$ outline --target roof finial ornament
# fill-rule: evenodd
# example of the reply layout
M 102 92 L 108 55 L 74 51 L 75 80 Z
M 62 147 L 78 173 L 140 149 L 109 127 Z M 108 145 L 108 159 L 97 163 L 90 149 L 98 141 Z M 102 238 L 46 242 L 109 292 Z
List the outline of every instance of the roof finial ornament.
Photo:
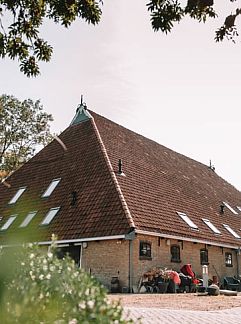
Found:
M 86 111 L 87 110 L 87 106 L 85 102 L 83 100 L 83 94 L 81 94 L 81 101 L 79 107 L 79 108 L 83 107 Z
M 92 118 L 92 117 L 89 112 L 88 112 L 86 103 L 83 100 L 83 95 L 81 94 L 80 100 L 80 104 L 78 106 L 76 110 L 76 113 L 71 123 L 71 125 L 77 124 L 84 121 L 89 119 Z

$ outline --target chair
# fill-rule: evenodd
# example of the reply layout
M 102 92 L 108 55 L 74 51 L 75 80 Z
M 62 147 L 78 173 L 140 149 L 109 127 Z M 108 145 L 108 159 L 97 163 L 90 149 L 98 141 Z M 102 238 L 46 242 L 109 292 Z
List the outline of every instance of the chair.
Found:
M 224 277 L 224 289 L 239 291 L 240 291 L 241 285 L 239 280 L 233 277 Z

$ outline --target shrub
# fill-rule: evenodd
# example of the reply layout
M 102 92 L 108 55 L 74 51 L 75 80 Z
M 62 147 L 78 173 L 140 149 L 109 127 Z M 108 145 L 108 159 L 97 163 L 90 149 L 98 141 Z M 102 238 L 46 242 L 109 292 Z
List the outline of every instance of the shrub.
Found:
M 42 324 L 62 324 L 66 323 L 71 324 L 82 323 L 131 323 L 132 321 L 123 320 L 123 310 L 119 303 L 110 303 L 107 298 L 105 289 L 94 278 L 77 267 L 69 257 L 59 260 L 55 254 L 56 248 L 53 243 L 51 247 L 48 251 L 42 249 L 36 245 L 29 244 L 23 248 L 16 249 L 12 248 L 4 249 L 1 254 L 0 261 L 2 271 L 0 271 L 0 319 L 6 324 L 21 323 Z

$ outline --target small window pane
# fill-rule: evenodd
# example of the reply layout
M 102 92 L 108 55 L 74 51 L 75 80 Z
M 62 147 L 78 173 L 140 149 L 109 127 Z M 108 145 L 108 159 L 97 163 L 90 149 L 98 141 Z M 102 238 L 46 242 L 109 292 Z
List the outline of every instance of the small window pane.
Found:
M 176 245 L 172 245 L 171 248 L 171 262 L 181 262 L 180 257 L 180 246 Z
M 194 229 L 198 229 L 198 226 L 194 224 L 190 218 L 184 213 L 180 212 L 177 212 L 177 213 L 190 227 Z
M 16 219 L 17 215 L 12 215 L 14 216 L 10 216 L 8 220 L 6 222 L 1 228 L 0 230 L 3 231 L 3 230 L 7 230 L 14 221 Z
M 232 253 L 226 252 L 225 255 L 225 265 L 228 267 L 232 267 L 233 266 L 232 259 Z
M 60 179 L 55 179 L 51 182 L 49 186 L 43 194 L 42 197 L 49 197 L 52 193 L 60 181 L 62 179 L 58 178 Z
M 44 219 L 41 224 L 42 225 L 47 225 L 51 222 L 58 212 L 60 208 L 61 207 L 58 207 L 50 209 L 48 213 L 46 215 Z
M 240 239 L 240 237 L 232 228 L 225 224 L 222 225 L 236 238 Z
M 239 206 L 237 206 L 237 208 L 240 212 L 241 211 L 241 207 Z
M 145 242 L 141 241 L 140 244 L 140 249 L 139 253 L 140 257 L 144 257 L 151 258 L 151 243 L 147 242 Z
M 237 215 L 239 213 L 235 211 L 228 203 L 224 202 L 223 203 L 232 213 Z
M 202 219 L 207 226 L 216 234 L 221 234 L 221 232 L 207 219 Z
M 36 215 L 37 211 L 34 211 L 29 213 L 21 224 L 20 227 L 26 227 L 31 221 L 35 215 Z
M 204 249 L 201 249 L 200 252 L 200 261 L 201 265 L 206 265 L 210 264 L 208 262 L 208 250 Z
M 16 202 L 20 197 L 26 189 L 26 187 L 22 187 L 18 189 L 18 190 L 14 196 L 9 202 L 9 204 L 12 204 L 16 203 Z

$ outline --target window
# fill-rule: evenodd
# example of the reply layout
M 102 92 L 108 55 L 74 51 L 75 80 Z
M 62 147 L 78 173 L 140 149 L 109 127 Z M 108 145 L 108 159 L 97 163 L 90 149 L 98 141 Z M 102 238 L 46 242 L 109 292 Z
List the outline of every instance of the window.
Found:
M 228 252 L 226 252 L 225 255 L 225 263 L 226 267 L 232 267 L 233 266 L 232 257 L 232 253 Z
M 202 219 L 205 224 L 216 234 L 221 234 L 221 232 L 207 219 Z
M 193 229 L 198 229 L 198 225 L 197 227 L 192 221 L 186 214 L 181 212 L 177 212 L 177 213 L 189 226 Z
M 151 243 L 142 241 L 140 241 L 140 246 L 139 255 L 141 259 L 151 259 Z
M 172 245 L 170 250 L 171 254 L 171 262 L 181 263 L 179 262 L 181 262 L 180 255 L 180 246 L 178 245 Z
M 209 264 L 208 259 L 208 250 L 206 249 L 201 249 L 200 252 L 200 264 L 203 265 L 207 265 Z
M 31 221 L 35 215 L 36 215 L 37 211 L 32 211 L 34 212 L 30 212 L 26 217 L 19 227 L 26 227 Z
M 237 208 L 240 212 L 241 211 L 241 207 L 239 206 L 237 206 Z
M 229 225 L 223 224 L 224 227 L 236 238 L 240 239 L 240 237 L 232 228 L 231 229 Z
M 223 203 L 232 213 L 237 215 L 238 214 L 228 203 L 224 202 Z
M 46 190 L 43 194 L 42 197 L 45 198 L 50 196 L 60 181 L 62 179 L 58 178 L 60 179 L 56 179 L 52 180 L 52 181 Z
M 16 202 L 20 197 L 26 189 L 26 187 L 22 187 L 18 189 L 18 190 L 14 196 L 9 202 L 9 204 L 12 204 L 16 203 Z
M 54 207 L 56 208 L 51 208 L 47 214 L 46 215 L 44 219 L 41 224 L 42 225 L 47 225 L 51 222 L 58 212 L 60 208 L 61 207 Z
M 2 226 L 0 230 L 2 231 L 7 230 L 14 221 L 16 219 L 17 215 L 13 215 L 9 217 L 9 218 L 3 226 Z

